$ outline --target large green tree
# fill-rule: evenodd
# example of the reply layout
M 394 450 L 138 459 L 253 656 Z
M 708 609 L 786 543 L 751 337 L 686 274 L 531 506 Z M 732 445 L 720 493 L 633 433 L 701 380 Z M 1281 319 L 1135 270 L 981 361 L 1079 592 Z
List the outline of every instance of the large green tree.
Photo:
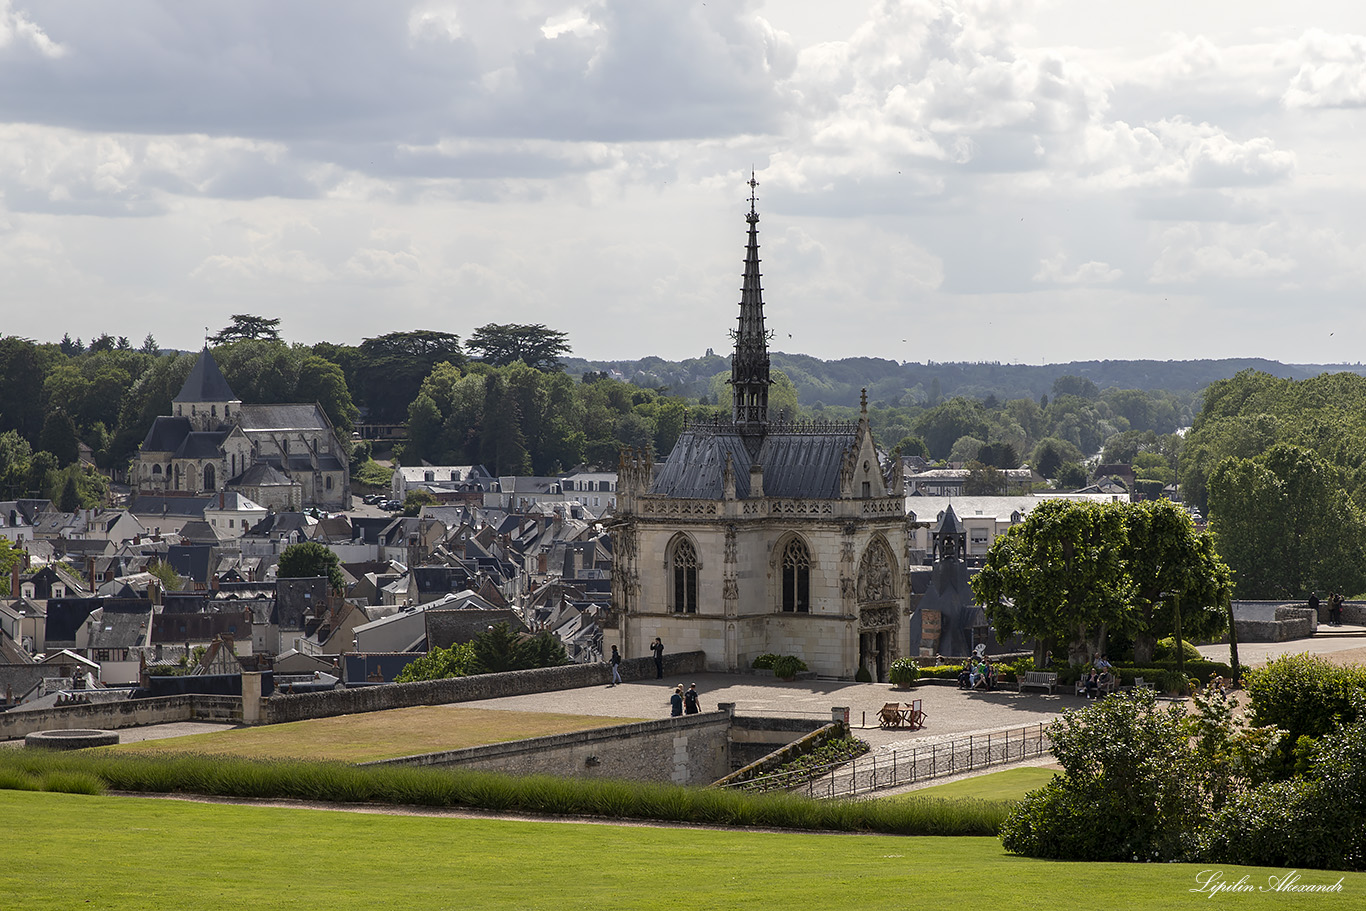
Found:
M 416 397 L 423 382 L 438 364 L 449 363 L 460 368 L 467 360 L 458 335 L 430 330 L 414 330 L 365 339 L 359 347 L 354 368 L 356 398 L 367 409 L 367 420 L 377 423 L 399 423 L 405 420 L 408 408 Z
M 1221 553 L 1234 571 L 1239 597 L 1260 599 L 1305 598 L 1312 590 L 1356 593 L 1366 588 L 1366 517 L 1344 488 L 1344 472 L 1312 450 L 1282 442 L 1255 458 L 1228 458 L 1219 463 L 1209 477 L 1209 508 L 1211 524 Z
M 1128 628 L 1133 624 L 1130 608 L 1133 584 L 1125 565 L 1127 536 L 1123 512 L 1110 504 L 1052 499 L 1040 503 L 1024 519 L 995 540 L 981 571 L 971 581 L 972 589 L 1000 638 L 1021 634 L 1036 640 L 1036 663 L 1044 664 L 1054 642 L 1068 642 L 1074 660 L 1083 660 L 1094 648 L 1103 629 Z
M 1186 510 L 1166 499 L 1123 505 L 1126 530 L 1125 565 L 1132 584 L 1134 613 L 1130 617 L 1136 663 L 1142 664 L 1151 659 L 1158 639 L 1175 634 L 1175 610 L 1181 611 L 1182 636 L 1193 640 L 1212 639 L 1226 629 L 1232 585 L 1230 570 L 1216 552 L 1213 539 L 1207 532 L 1198 531 Z
M 487 363 L 497 366 L 506 366 L 519 361 L 534 369 L 550 371 L 563 369 L 562 358 L 571 352 L 567 333 L 550 329 L 542 324 L 491 324 L 477 328 L 467 341 L 467 348 Z
M 272 319 L 251 314 L 235 314 L 231 316 L 232 322 L 209 339 L 214 345 L 222 345 L 246 339 L 257 339 L 279 341 L 281 337 L 278 328 L 281 320 L 277 318 Z
M 281 553 L 277 568 L 277 578 L 305 578 L 326 577 L 334 591 L 341 592 L 345 584 L 338 557 L 335 552 L 318 542 L 300 542 L 290 545 Z

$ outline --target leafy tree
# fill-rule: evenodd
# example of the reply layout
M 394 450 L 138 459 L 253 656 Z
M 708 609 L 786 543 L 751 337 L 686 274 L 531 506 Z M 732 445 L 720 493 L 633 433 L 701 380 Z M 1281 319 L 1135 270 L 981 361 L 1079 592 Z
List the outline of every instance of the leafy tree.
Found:
M 948 457 L 955 442 L 965 435 L 985 439 L 990 432 L 981 402 L 959 397 L 950 400 L 926 412 L 917 418 L 911 429 L 914 434 L 924 440 L 933 458 L 944 459 Z
M 473 658 L 469 666 L 472 673 L 495 673 L 526 668 L 518 649 L 519 637 L 512 630 L 508 623 L 503 622 L 491 627 L 472 641 Z
M 1185 859 L 1193 848 L 1195 833 L 1207 816 L 1210 800 L 1201 787 L 1207 780 L 1208 762 L 1199 750 L 1191 750 L 1191 724 L 1181 703 L 1159 705 L 1152 690 L 1136 689 L 1127 694 L 1116 694 L 1061 717 L 1049 725 L 1052 750 L 1063 770 L 1047 786 L 1028 795 L 1011 812 L 1001 830 L 1003 848 L 1013 853 L 1036 857 L 1099 861 L 1171 861 Z
M 338 557 L 335 552 L 318 542 L 300 542 L 290 545 L 281 553 L 277 568 L 277 578 L 305 578 L 326 577 L 334 591 L 341 592 L 345 584 Z
M 61 470 L 49 469 L 56 461 L 46 461 L 52 457 L 47 452 L 39 452 L 34 455 L 30 469 L 35 475 L 46 470 L 49 481 L 45 489 L 45 496 L 57 503 L 62 512 L 70 512 L 78 508 L 97 508 L 105 505 L 109 498 L 109 482 L 102 474 L 80 464 L 72 464 Z
M 79 461 L 79 439 L 74 422 L 66 412 L 60 408 L 48 413 L 39 438 L 39 445 L 42 449 L 51 453 L 56 457 L 59 467 L 64 467 Z
M 439 500 L 428 491 L 419 489 L 408 492 L 404 500 L 402 515 L 410 517 L 414 517 L 420 514 L 423 507 L 429 505 L 439 505 Z
M 71 513 L 82 507 L 82 502 L 75 478 L 71 476 L 66 476 L 59 495 L 56 499 L 57 508 L 64 513 Z
M 997 442 L 984 444 L 979 450 L 976 456 L 977 460 L 985 465 L 1000 469 L 1015 469 L 1019 467 L 1020 461 L 1018 454 L 1014 446 L 1008 443 Z
M 929 451 L 923 440 L 916 436 L 909 435 L 902 438 L 892 450 L 892 457 L 905 457 L 918 456 L 925 459 L 929 459 Z
M 1112 504 L 1047 499 L 1034 508 L 1023 520 L 994 541 L 981 571 L 970 582 L 977 602 L 985 607 L 987 616 L 1000 639 L 1020 633 L 1036 640 L 1035 665 L 1046 665 L 1053 641 L 1071 641 L 1074 660 L 1081 660 L 1095 650 L 1091 641 L 1102 629 L 1129 628 L 1132 624 L 1129 606 L 1133 586 L 1125 567 L 1126 533 L 1123 513 Z
M 408 664 L 395 678 L 395 683 L 402 683 L 460 677 L 466 676 L 470 671 L 474 656 L 474 651 L 471 643 L 457 643 L 448 648 L 433 648 L 424 656 Z
M 1069 375 L 1065 375 L 1057 378 L 1052 385 L 1052 391 L 1054 400 L 1061 396 L 1069 395 L 1091 400 L 1099 399 L 1100 392 L 1095 382 L 1087 378 Z
M 496 366 L 506 366 L 519 361 L 537 370 L 554 371 L 563 369 L 562 358 L 570 352 L 567 333 L 550 329 L 542 324 L 491 324 L 475 329 L 467 343 L 467 348 L 480 356 L 482 360 Z
M 527 474 L 530 468 L 530 464 L 520 423 L 520 415 L 516 401 L 508 392 L 506 385 L 499 374 L 493 373 L 485 377 L 484 424 L 481 445 L 481 461 L 495 476 Z
M 1342 488 L 1342 473 L 1315 452 L 1283 442 L 1254 459 L 1227 458 L 1218 465 L 1209 477 L 1209 506 L 1211 523 L 1220 551 L 1236 574 L 1239 596 L 1246 598 L 1303 598 L 1312 590 L 1357 592 L 1366 587 L 1366 517 Z
M 80 344 L 79 340 L 73 341 L 69 333 L 65 333 L 58 346 L 60 351 L 69 358 L 83 353 L 84 347 Z
M 447 363 L 460 367 L 467 361 L 458 335 L 428 330 L 414 330 L 365 339 L 359 347 L 354 366 L 354 390 L 358 400 L 367 408 L 369 421 L 383 423 L 399 423 L 405 419 L 409 405 L 416 397 L 423 382 L 438 364 Z
M 235 314 L 231 316 L 232 322 L 210 338 L 210 342 L 216 345 L 223 345 L 245 339 L 260 339 L 274 341 L 281 341 L 279 329 L 280 319 L 272 319 L 250 314 Z
M 1058 490 L 1077 490 L 1087 486 L 1089 482 L 1089 477 L 1087 471 L 1080 463 L 1074 461 L 1062 463 L 1056 470 L 1054 479 Z
M 37 442 L 45 417 L 44 401 L 42 393 L 44 380 L 50 363 L 59 355 L 51 347 L 45 352 L 29 340 L 10 336 L 0 339 L 0 431 L 16 430 L 31 443 Z
M 106 352 L 114 350 L 116 346 L 116 341 L 114 337 L 108 333 L 102 333 L 101 335 L 92 340 L 88 347 L 88 352 L 93 353 Z
M 986 444 L 983 440 L 973 436 L 964 436 L 955 441 L 949 455 L 949 462 L 965 463 L 978 461 L 978 454 Z
M 968 476 L 964 479 L 963 494 L 969 496 L 995 496 L 1004 494 L 1006 487 L 1006 476 L 995 468 L 976 461 L 967 463 Z
M 1067 441 L 1049 437 L 1041 440 L 1035 448 L 1031 460 L 1031 468 L 1046 478 L 1056 478 L 1059 467 L 1067 462 L 1079 462 L 1083 459 L 1080 449 Z
M 1192 640 L 1210 640 L 1227 629 L 1228 607 L 1232 592 L 1231 572 L 1215 551 L 1213 538 L 1207 532 L 1198 532 L 1187 511 L 1165 499 L 1130 504 L 1123 509 L 1126 529 L 1125 564 L 1133 586 L 1133 604 L 1136 612 L 1132 627 L 1136 663 L 1143 664 L 1151 659 L 1157 640 L 1175 634 L 1175 608 L 1181 611 L 1183 637 Z M 1172 596 L 1179 598 L 1179 605 L 1172 604 Z
M 563 644 L 549 632 L 543 631 L 533 636 L 524 636 L 513 632 L 509 624 L 505 622 L 497 624 L 475 638 L 470 644 L 473 653 L 468 672 L 476 674 L 489 673 L 544 667 L 561 666 L 569 663 Z
M 15 594 L 10 591 L 11 574 L 14 567 L 21 564 L 24 554 L 23 550 L 15 543 L 4 537 L 0 537 L 0 595 L 11 597 Z
M 149 565 L 146 571 L 158 579 L 164 591 L 179 591 L 183 588 L 184 580 L 169 563 L 158 560 Z
M 0 433 L 0 492 L 6 500 L 26 496 L 30 489 L 29 484 L 30 462 L 33 454 L 30 444 L 13 429 Z
M 145 337 L 139 350 L 143 353 L 153 357 L 161 355 L 161 350 L 157 341 L 153 335 L 149 332 Z

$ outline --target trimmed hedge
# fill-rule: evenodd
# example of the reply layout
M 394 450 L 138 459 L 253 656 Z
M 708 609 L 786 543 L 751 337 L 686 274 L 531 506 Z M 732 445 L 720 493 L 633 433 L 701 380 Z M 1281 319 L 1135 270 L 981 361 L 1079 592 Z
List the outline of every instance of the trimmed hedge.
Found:
M 83 792 L 101 786 L 120 791 L 151 793 L 182 793 L 245 799 L 286 799 L 327 802 L 475 808 L 497 812 L 660 820 L 705 825 L 756 826 L 800 830 L 861 832 L 907 835 L 996 835 L 1009 810 L 1009 804 L 984 801 L 942 801 L 818 800 L 787 793 L 751 794 L 736 790 L 686 787 L 608 779 L 562 779 L 545 776 L 519 777 L 472 771 L 393 766 L 358 767 L 339 763 L 268 761 L 181 754 L 151 756 L 103 752 L 57 753 L 46 751 L 0 750 L 0 784 L 10 780 L 25 788 L 34 778 Z

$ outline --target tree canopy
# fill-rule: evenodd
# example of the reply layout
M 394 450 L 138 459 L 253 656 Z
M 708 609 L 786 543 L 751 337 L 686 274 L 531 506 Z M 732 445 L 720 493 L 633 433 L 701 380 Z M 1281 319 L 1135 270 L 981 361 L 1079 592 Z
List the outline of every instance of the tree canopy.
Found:
M 273 319 L 250 314 L 233 314 L 231 323 L 212 336 L 208 340 L 215 345 L 222 345 L 246 339 L 259 339 L 279 341 L 281 336 L 278 328 L 281 320 L 277 318 Z
M 1175 616 L 1171 596 L 1179 597 L 1184 629 L 1192 636 L 1212 636 L 1223 629 L 1231 590 L 1229 570 L 1218 557 L 1207 534 L 1197 532 L 1187 513 L 1170 502 L 1110 503 L 1046 500 L 994 542 L 983 568 L 971 582 L 976 600 L 983 605 L 999 637 L 1021 634 L 1036 639 L 1038 660 L 1043 661 L 1053 642 L 1068 642 L 1074 661 L 1104 649 L 1107 633 L 1119 630 L 1146 644 L 1151 655 L 1151 642 L 1170 632 Z
M 334 591 L 343 592 L 345 583 L 337 554 L 321 543 L 308 541 L 291 544 L 281 553 L 277 568 L 277 578 L 305 578 L 326 577 Z
M 491 324 L 475 329 L 467 343 L 467 349 L 476 353 L 487 363 L 497 366 L 506 366 L 519 361 L 537 370 L 554 371 L 562 369 L 562 358 L 571 352 L 567 333 L 550 329 L 542 324 Z

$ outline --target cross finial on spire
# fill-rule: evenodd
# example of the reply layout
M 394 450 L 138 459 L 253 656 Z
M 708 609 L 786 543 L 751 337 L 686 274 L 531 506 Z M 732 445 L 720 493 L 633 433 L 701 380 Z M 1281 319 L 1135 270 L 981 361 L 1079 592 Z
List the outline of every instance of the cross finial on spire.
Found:
M 867 412 L 867 393 L 866 388 L 861 390 L 861 412 L 866 418 Z

